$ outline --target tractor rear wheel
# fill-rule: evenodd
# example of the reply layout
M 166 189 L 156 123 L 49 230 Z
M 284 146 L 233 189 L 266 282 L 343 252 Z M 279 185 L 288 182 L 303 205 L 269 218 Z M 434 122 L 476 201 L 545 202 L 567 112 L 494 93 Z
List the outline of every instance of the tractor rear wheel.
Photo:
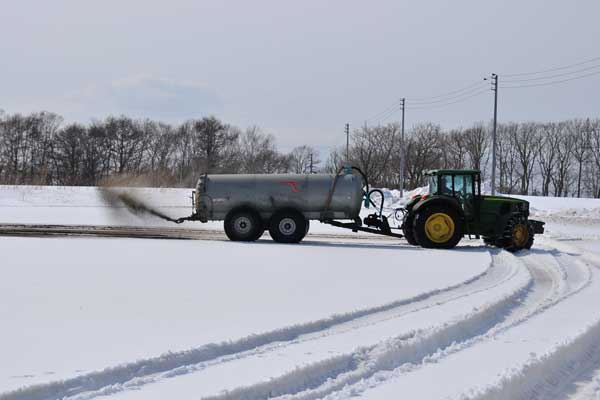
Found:
M 463 234 L 463 229 L 462 222 L 459 215 L 454 209 L 437 205 L 432 205 L 424 210 L 420 210 L 417 214 L 414 220 L 414 232 L 416 241 L 423 247 L 428 248 L 436 248 L 449 249 L 455 247 L 461 239 Z
M 250 209 L 240 209 L 229 212 L 227 215 L 224 222 L 224 229 L 228 238 L 233 241 L 256 241 L 264 232 L 264 225 L 258 213 Z
M 418 243 L 415 238 L 413 229 L 414 215 L 410 212 L 408 212 L 405 216 L 403 221 L 402 228 L 403 234 L 407 242 L 411 245 L 418 245 Z
M 308 222 L 302 214 L 294 210 L 282 210 L 275 213 L 271 218 L 269 225 L 269 232 L 274 241 L 281 243 L 298 243 L 304 238 L 308 231 Z

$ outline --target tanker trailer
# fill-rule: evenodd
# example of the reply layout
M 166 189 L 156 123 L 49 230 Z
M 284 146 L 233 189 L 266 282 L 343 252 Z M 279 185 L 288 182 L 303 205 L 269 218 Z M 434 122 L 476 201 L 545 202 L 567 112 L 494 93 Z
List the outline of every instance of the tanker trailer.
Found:
M 359 169 L 354 167 L 344 167 L 336 174 L 250 174 L 228 175 L 210 174 L 201 177 L 192 196 L 194 213 L 190 217 L 180 218 L 177 222 L 195 220 L 203 222 L 214 221 L 224 221 L 224 230 L 229 239 L 235 241 L 256 241 L 267 229 L 275 242 L 288 243 L 298 243 L 308 234 L 310 220 L 316 220 L 336 226 L 351 229 L 402 237 L 398 234 L 392 234 L 385 216 L 374 214 L 366 218 L 364 223 L 377 229 L 362 227 L 362 222 L 359 215 L 363 202 L 374 204 L 369 195 L 380 190 L 369 191 L 367 179 Z M 352 222 L 342 222 L 338 220 L 352 220 Z

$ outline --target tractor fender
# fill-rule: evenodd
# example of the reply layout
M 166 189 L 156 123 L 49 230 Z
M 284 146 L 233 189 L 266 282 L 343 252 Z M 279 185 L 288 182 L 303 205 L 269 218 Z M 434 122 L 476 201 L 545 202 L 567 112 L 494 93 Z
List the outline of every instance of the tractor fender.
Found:
M 421 210 L 433 205 L 440 205 L 452 208 L 455 212 L 456 211 L 461 218 L 465 218 L 464 211 L 457 200 L 453 198 L 441 197 L 433 196 L 422 199 L 413 206 L 412 211 L 413 213 L 417 213 Z
M 405 209 L 410 211 L 417 203 L 421 201 L 421 196 L 419 195 L 414 195 L 405 206 Z
M 498 217 L 496 222 L 495 231 L 496 235 L 500 236 L 504 233 L 504 229 L 511 219 L 518 218 L 523 218 L 527 221 L 527 215 L 523 213 L 519 212 L 510 212 L 512 213 L 507 213 Z

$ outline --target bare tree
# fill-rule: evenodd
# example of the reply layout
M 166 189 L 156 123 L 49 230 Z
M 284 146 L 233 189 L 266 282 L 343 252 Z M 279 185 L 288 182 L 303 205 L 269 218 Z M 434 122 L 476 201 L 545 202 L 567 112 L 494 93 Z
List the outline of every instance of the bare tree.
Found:
M 590 188 L 593 196 L 600 199 L 600 119 L 596 119 L 589 124 L 590 133 L 589 148 L 591 155 L 590 160 L 592 165 L 591 166 L 590 171 L 592 175 L 590 178 Z
M 82 175 L 84 152 L 83 142 L 87 133 L 85 127 L 76 124 L 72 124 L 59 131 L 55 137 L 52 156 L 54 164 L 56 182 L 61 185 L 82 185 Z
M 571 177 L 570 173 L 572 165 L 573 156 L 572 149 L 573 141 L 574 137 L 571 135 L 561 135 L 555 148 L 556 154 L 556 164 L 555 173 L 551 175 L 551 179 L 554 189 L 554 196 L 559 197 L 568 195 Z
M 521 194 L 528 194 L 534 168 L 536 158 L 538 154 L 539 140 L 539 133 L 537 124 L 529 122 L 530 123 L 524 123 L 519 125 L 518 129 L 512 131 L 512 144 L 515 148 L 520 169 L 519 168 L 520 191 Z
M 467 147 L 464 130 L 460 129 L 455 129 L 448 132 L 445 136 L 443 147 L 447 150 L 443 152 L 445 162 L 444 163 L 444 167 L 449 168 L 462 168 L 466 165 L 467 153 Z
M 498 187 L 499 191 L 509 194 L 514 193 L 518 183 L 516 175 L 518 161 L 517 160 L 517 152 L 512 139 L 518 129 L 518 124 L 512 123 L 507 124 L 499 124 L 497 132 L 497 162 L 499 173 Z
M 192 122 L 194 137 L 193 145 L 195 150 L 194 155 L 194 163 L 198 164 L 203 173 L 211 173 L 222 172 L 224 168 L 223 162 L 225 158 L 232 146 L 236 146 L 239 135 L 239 131 L 234 129 L 218 120 L 218 119 L 212 116 Z
M 541 192 L 543 196 L 548 196 L 549 194 L 551 180 L 555 172 L 556 165 L 557 147 L 560 145 L 562 124 L 550 123 L 542 126 L 542 131 L 541 144 L 538 149 L 538 162 L 541 178 Z
M 363 127 L 354 131 L 352 135 L 352 145 L 350 149 L 350 161 L 362 169 L 372 183 L 376 185 L 383 185 L 385 173 L 395 148 L 395 143 L 399 130 L 399 125 L 395 123 L 384 126 L 368 127 Z
M 319 154 L 313 147 L 304 145 L 293 148 L 289 155 L 290 164 L 290 168 L 292 172 L 302 174 L 311 173 L 317 170 L 320 163 Z
M 274 136 L 262 133 L 258 127 L 254 126 L 247 129 L 245 133 L 240 138 L 240 162 L 241 172 L 246 173 L 266 173 L 287 172 L 289 169 L 289 158 L 279 153 L 276 148 Z
M 571 150 L 574 159 L 577 164 L 577 190 L 576 188 L 577 197 L 581 197 L 582 178 L 583 166 L 589 156 L 588 152 L 589 146 L 589 129 L 590 125 L 589 121 L 576 120 L 566 121 L 567 134 L 571 136 L 571 140 L 572 146 Z
M 485 163 L 484 161 L 489 145 L 489 136 L 483 123 L 478 123 L 464 131 L 464 139 L 465 149 L 468 156 L 470 169 L 484 170 Z
M 439 126 L 429 123 L 415 125 L 406 141 L 406 159 L 405 170 L 408 183 L 407 188 L 414 188 L 425 184 L 423 176 L 424 172 L 428 170 L 440 167 L 440 154 L 441 130 Z

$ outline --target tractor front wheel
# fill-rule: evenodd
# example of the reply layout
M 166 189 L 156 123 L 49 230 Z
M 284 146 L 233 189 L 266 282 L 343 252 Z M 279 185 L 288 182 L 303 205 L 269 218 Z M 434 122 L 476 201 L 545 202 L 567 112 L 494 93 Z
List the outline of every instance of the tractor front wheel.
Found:
M 533 230 L 524 217 L 514 217 L 509 220 L 504 231 L 504 248 L 511 252 L 516 252 L 522 249 L 530 249 L 534 240 L 534 234 Z
M 455 210 L 437 205 L 433 205 L 423 210 L 419 211 L 414 220 L 414 232 L 416 241 L 423 247 L 428 248 L 436 248 L 449 249 L 455 247 L 461 239 L 463 234 L 462 222 L 459 215 Z

